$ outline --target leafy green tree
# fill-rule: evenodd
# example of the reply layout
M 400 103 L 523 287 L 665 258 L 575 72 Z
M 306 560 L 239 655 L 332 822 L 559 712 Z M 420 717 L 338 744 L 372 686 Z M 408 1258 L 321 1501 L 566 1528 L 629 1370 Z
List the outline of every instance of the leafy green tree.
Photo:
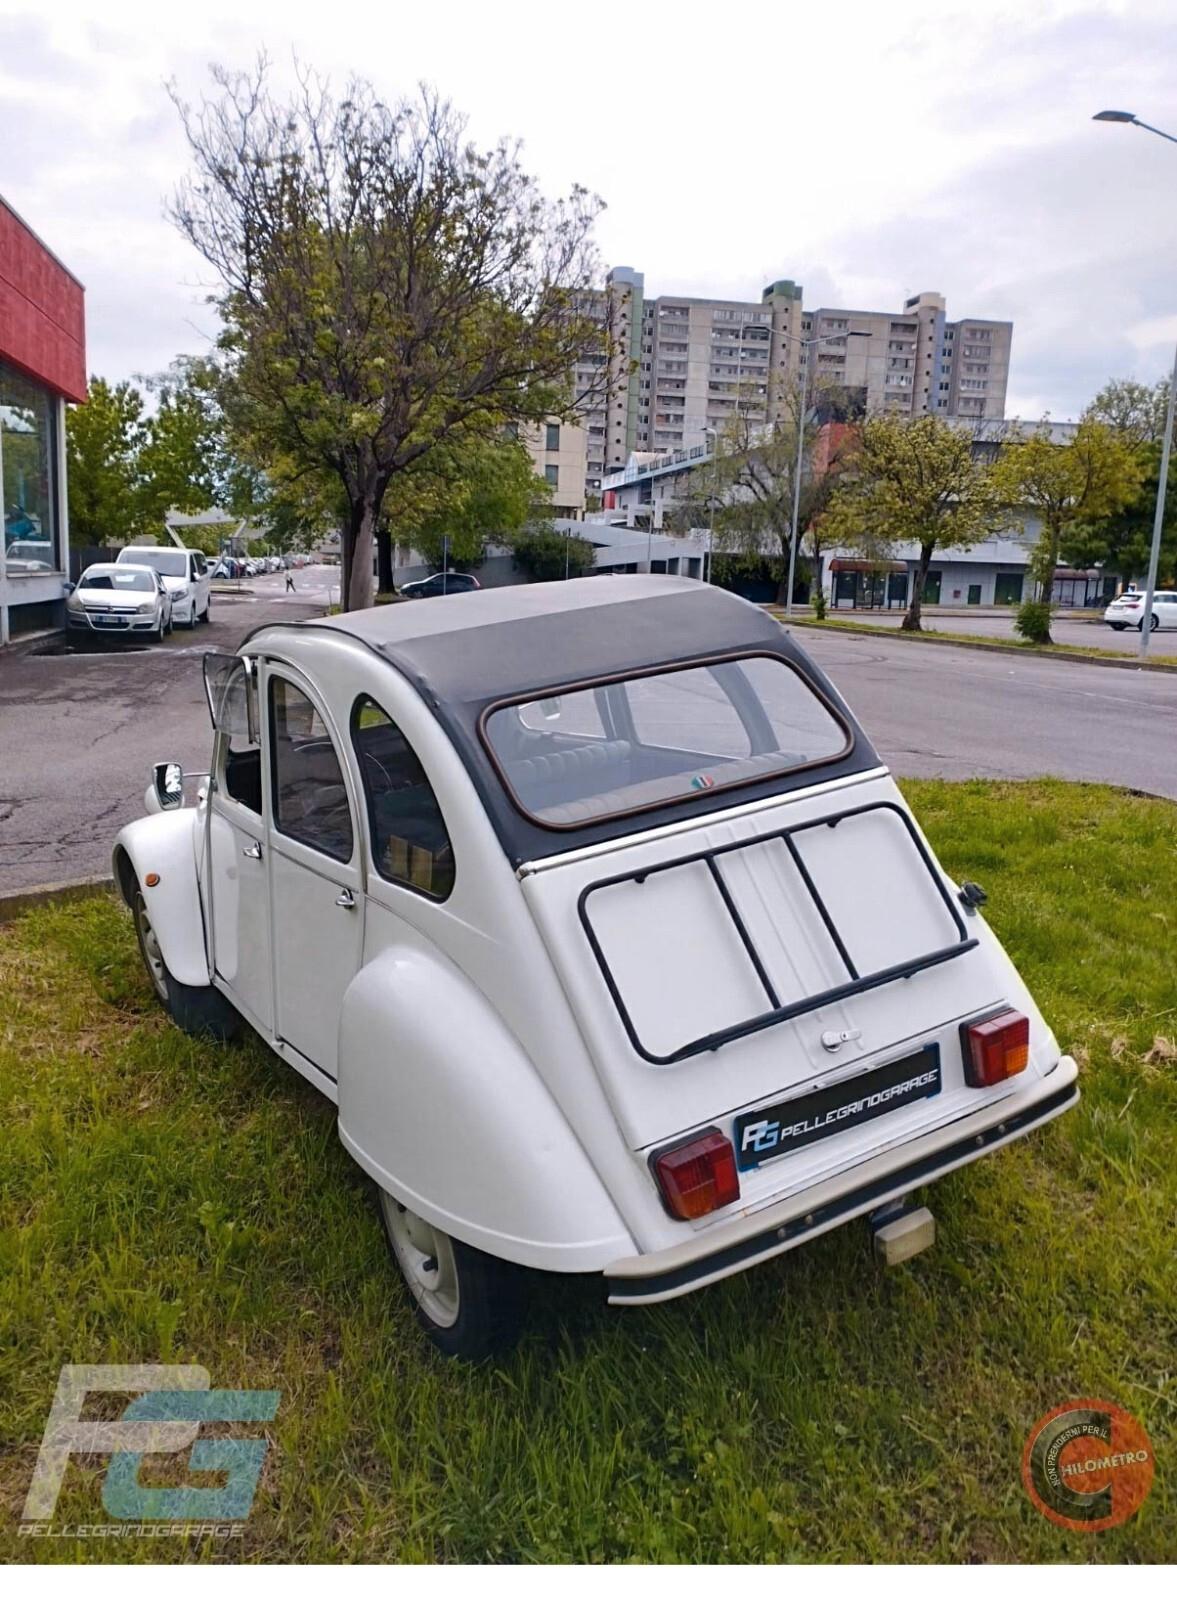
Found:
M 554 581 L 585 576 L 595 568 L 595 550 L 590 541 L 577 535 L 563 534 L 549 523 L 528 525 L 513 541 L 513 556 L 515 565 L 527 574 L 532 581 Z
M 839 484 L 820 525 L 826 544 L 844 544 L 862 550 L 867 559 L 887 560 L 896 546 L 914 544 L 919 552 L 908 608 L 901 626 L 905 631 L 921 631 L 922 604 L 929 567 L 937 549 L 966 550 L 1004 525 L 1003 506 L 989 466 L 974 456 L 972 434 L 933 414 L 917 416 L 882 414 L 869 417 L 862 423 Z
M 600 330 L 579 307 L 599 274 L 589 235 L 599 204 L 580 188 L 556 204 L 545 201 L 508 143 L 478 151 L 451 107 L 425 92 L 416 103 L 382 104 L 369 84 L 353 80 L 338 101 L 306 73 L 289 105 L 271 97 L 264 59 L 251 76 L 213 69 L 215 93 L 194 111 L 176 100 L 197 170 L 176 198 L 174 219 L 220 277 L 221 348 L 232 377 L 232 405 L 254 460 L 284 459 L 296 468 L 337 482 L 347 515 L 342 528 L 343 600 L 348 609 L 371 604 L 374 538 L 390 487 L 434 450 L 497 435 L 506 422 L 569 414 L 573 402 L 569 377 L 579 354 L 600 342 Z
M 67 478 L 71 540 L 77 546 L 122 543 L 149 530 L 144 519 L 139 460 L 146 436 L 143 395 L 128 381 L 112 386 L 100 377 L 91 376 L 86 403 L 68 408 L 66 427 Z
M 550 493 L 536 476 L 529 452 L 515 438 L 502 434 L 489 439 L 471 438 L 438 447 L 421 460 L 419 466 L 396 479 L 385 504 L 386 518 L 378 534 L 378 544 L 392 540 L 415 547 L 432 566 L 477 564 L 489 539 L 508 542 Z M 381 593 L 391 589 L 391 566 L 379 575 Z
M 801 396 L 795 385 L 784 394 L 779 416 L 769 425 L 756 421 L 749 407 L 738 402 L 735 413 L 716 441 L 712 463 L 694 473 L 686 516 L 680 511 L 671 520 L 676 527 L 711 528 L 715 554 L 733 557 L 735 569 L 759 568 L 766 563 L 776 575 L 779 602 L 786 600 L 798 451 L 798 430 L 803 429 L 798 538 L 812 537 L 828 506 L 838 476 L 832 459 L 818 463 L 813 460 L 825 417 L 838 406 L 842 392 L 830 386 L 819 387 L 807 401 L 803 423 L 800 414 Z
M 1132 444 L 1105 424 L 1084 417 L 1071 443 L 1053 443 L 1046 420 L 1032 436 L 1004 446 L 992 471 L 1003 501 L 1016 517 L 1036 516 L 1042 528 L 1031 558 L 1030 571 L 1040 588 L 1039 601 L 1049 608 L 1060 555 L 1091 525 L 1116 513 L 1132 502 L 1139 490 L 1142 474 L 1138 455 Z
M 1084 416 L 1095 422 L 1101 423 L 1132 444 L 1158 443 L 1163 437 L 1167 409 L 1169 384 L 1166 378 L 1152 385 L 1145 385 L 1134 379 L 1109 380 L 1086 409 Z

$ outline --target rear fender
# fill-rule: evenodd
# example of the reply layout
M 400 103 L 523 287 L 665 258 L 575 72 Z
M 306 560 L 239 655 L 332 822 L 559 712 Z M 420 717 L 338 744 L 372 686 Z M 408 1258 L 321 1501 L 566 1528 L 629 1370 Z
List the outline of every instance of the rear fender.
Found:
M 598 1174 L 531 1061 L 481 992 L 437 950 L 399 945 L 386 949 L 362 969 L 345 993 L 340 1026 L 339 1131 L 345 1147 L 382 1188 L 437 1227 L 475 1247 L 526 1266 L 569 1272 L 598 1270 L 610 1260 L 611 1241 L 631 1238 Z
M 199 819 L 197 808 L 181 808 L 143 817 L 124 827 L 117 836 L 112 857 L 113 875 L 125 902 L 131 906 L 136 886 L 141 887 L 166 966 L 176 981 L 192 987 L 209 987 L 209 969 L 196 866 L 196 830 Z M 159 879 L 153 886 L 146 883 L 149 873 Z

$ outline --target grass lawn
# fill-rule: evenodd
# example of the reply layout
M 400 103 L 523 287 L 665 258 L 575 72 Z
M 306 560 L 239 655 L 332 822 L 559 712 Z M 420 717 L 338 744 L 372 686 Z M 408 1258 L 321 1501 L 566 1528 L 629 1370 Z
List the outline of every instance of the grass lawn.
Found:
M 777 619 L 791 626 L 832 629 L 877 637 L 881 634 L 889 638 L 939 641 L 954 644 L 979 645 L 1004 649 L 1013 647 L 1026 652 L 1066 659 L 1072 657 L 1113 660 L 1135 666 L 1138 659 L 1123 652 L 1092 645 L 1057 644 L 1039 645 L 1013 634 L 1003 636 L 958 632 L 924 626 L 919 632 L 905 632 L 899 627 L 888 628 L 875 624 L 856 622 L 844 617 L 828 616 L 820 621 L 813 615 L 795 615 L 788 619 L 783 609 L 769 608 Z M 1164 653 L 1164 646 L 1150 638 L 1149 661 L 1177 667 L 1177 656 Z
M 985 884 L 991 917 L 1063 1042 L 1082 1062 L 1082 1107 L 1044 1130 L 944 1180 L 930 1192 L 940 1231 L 935 1250 L 888 1274 L 875 1268 L 861 1222 L 696 1296 L 646 1311 L 606 1309 L 591 1282 L 550 1283 L 522 1347 L 498 1365 L 472 1369 L 442 1362 L 420 1337 L 389 1262 L 366 1183 L 337 1144 L 331 1107 L 258 1043 L 216 1048 L 181 1036 L 151 999 L 125 911 L 107 899 L 39 911 L 0 931 L 0 1538 L 8 1559 L 492 1560 L 873 1561 L 1174 1561 L 1177 1553 L 1177 1051 L 1177 807 L 1097 787 L 1045 783 L 911 782 L 904 785 L 949 871 Z M 200 1362 L 217 1386 L 283 1390 L 258 1500 L 236 1542 L 17 1540 L 16 1526 L 60 1365 L 66 1362 Z M 1020 1454 L 1031 1422 L 1065 1400 L 1089 1395 L 1121 1402 L 1149 1429 L 1159 1462 L 1151 1498 L 1124 1528 L 1092 1536 L 1059 1531 L 1031 1508 L 1019 1481 Z M 70 1464 L 56 1521 L 102 1522 L 103 1456 Z

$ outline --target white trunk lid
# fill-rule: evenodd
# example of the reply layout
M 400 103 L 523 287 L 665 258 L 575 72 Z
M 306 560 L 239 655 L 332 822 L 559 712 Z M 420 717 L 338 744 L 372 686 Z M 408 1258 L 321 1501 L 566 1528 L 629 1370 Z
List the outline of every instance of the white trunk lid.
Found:
M 938 1029 L 1006 998 L 1008 966 L 990 939 L 966 949 L 981 930 L 933 860 L 891 779 L 879 777 L 812 789 L 773 805 L 720 814 L 691 827 L 555 861 L 524 877 L 524 894 L 545 938 L 626 1138 L 635 1151 L 728 1116 L 741 1108 L 893 1057 Z M 912 971 L 812 1007 L 812 997 L 852 987 L 894 968 Z M 959 1052 L 944 1051 L 943 1090 L 962 1086 Z M 927 1118 L 926 1104 L 884 1118 L 890 1138 L 902 1117 Z M 798 1011 L 761 1028 L 748 1026 L 773 1011 Z

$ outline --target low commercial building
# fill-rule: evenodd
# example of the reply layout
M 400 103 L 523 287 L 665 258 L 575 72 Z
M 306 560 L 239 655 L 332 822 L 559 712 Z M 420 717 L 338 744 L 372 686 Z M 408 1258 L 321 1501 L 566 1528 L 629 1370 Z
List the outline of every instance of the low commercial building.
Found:
M 16 635 L 61 624 L 69 565 L 69 536 L 66 488 L 65 405 L 87 399 L 83 285 L 0 196 L 0 498 L 4 521 L 0 550 L 0 647 Z

